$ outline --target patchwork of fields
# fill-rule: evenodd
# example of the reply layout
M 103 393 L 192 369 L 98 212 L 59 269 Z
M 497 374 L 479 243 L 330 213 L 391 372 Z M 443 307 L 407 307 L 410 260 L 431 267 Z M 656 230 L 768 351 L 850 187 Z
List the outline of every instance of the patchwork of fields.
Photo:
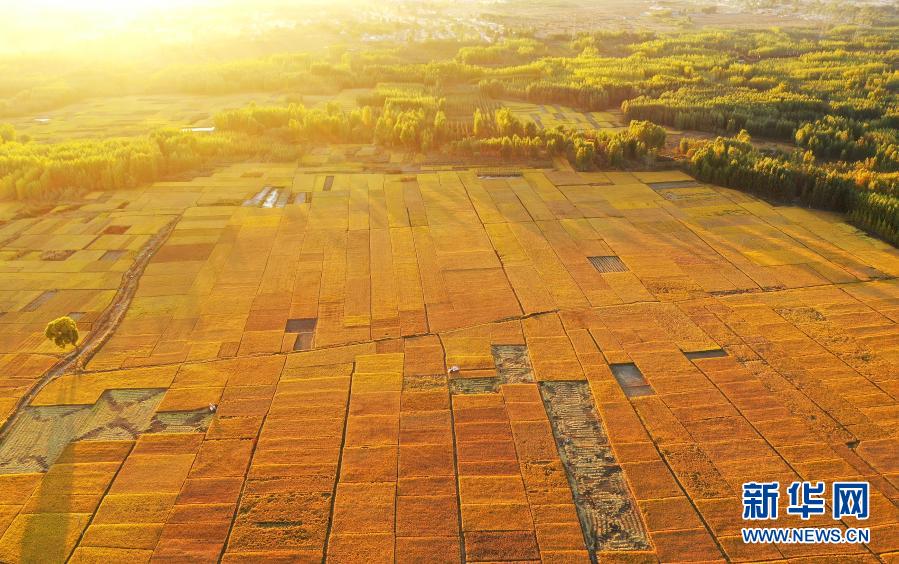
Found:
M 160 183 L 140 190 L 92 194 L 84 201 L 34 218 L 12 204 L 0 208 L 0 416 L 11 419 L 0 449 L 0 561 L 283 561 L 384 562 L 590 561 L 776 560 L 815 556 L 863 561 L 894 558 L 899 550 L 899 252 L 825 213 L 775 206 L 738 192 L 698 183 L 678 172 L 574 172 L 569 169 L 431 170 L 398 174 L 368 172 L 321 162 L 317 167 L 243 163 L 191 181 Z M 746 545 L 740 538 L 743 481 L 864 480 L 871 482 L 871 543 L 864 545 Z M 155 235 L 174 220 L 174 229 L 144 269 L 124 318 L 81 373 L 66 373 L 43 387 L 14 417 L 14 408 L 58 357 L 41 333 L 48 320 L 75 312 L 83 338 L 120 290 L 124 274 Z M 830 516 L 808 520 L 782 516 L 778 526 L 834 526 Z M 847 517 L 837 527 L 860 526 Z
M 522 102 L 506 101 L 501 104 L 511 109 L 514 115 L 523 122 L 532 121 L 541 129 L 551 129 L 560 126 L 575 130 L 591 130 L 612 132 L 626 129 L 622 122 L 623 118 L 618 110 L 599 112 L 586 112 L 560 105 L 546 104 L 534 104 Z

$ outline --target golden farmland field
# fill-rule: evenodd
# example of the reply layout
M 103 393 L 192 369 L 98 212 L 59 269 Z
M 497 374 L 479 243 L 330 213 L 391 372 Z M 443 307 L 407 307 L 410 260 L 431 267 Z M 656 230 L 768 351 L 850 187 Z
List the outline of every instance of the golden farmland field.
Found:
M 40 326 L 61 309 L 84 311 L 81 328 L 108 303 L 124 267 L 149 234 L 175 217 L 175 228 L 147 265 L 127 312 L 111 337 L 82 370 L 48 382 L 22 411 L 1 450 L 5 518 L 0 553 L 5 561 L 70 554 L 73 560 L 171 558 L 242 560 L 289 559 L 450 561 L 499 558 L 587 560 L 587 549 L 614 554 L 622 542 L 647 557 L 767 558 L 774 550 L 740 548 L 731 526 L 743 480 L 864 477 L 880 484 L 881 531 L 891 530 L 888 496 L 897 478 L 894 444 L 899 418 L 895 401 L 899 253 L 824 213 L 771 205 L 737 192 L 695 182 L 681 173 L 521 169 L 509 177 L 484 177 L 477 168 L 400 174 L 319 171 L 308 167 L 246 163 L 186 182 L 165 182 L 132 191 L 88 195 L 82 207 L 8 222 L 3 229 L 32 255 L 3 255 L 5 415 L 47 366 L 48 346 L 39 339 Z M 626 537 L 599 528 L 585 541 L 554 434 L 546 385 L 582 385 L 626 484 L 623 501 L 635 517 Z M 638 368 L 650 391 L 630 396 L 612 374 L 623 365 Z M 68 436 L 53 423 L 69 409 L 90 412 Z M 287 196 L 284 204 L 251 205 L 253 195 L 271 185 Z M 509 346 L 526 352 L 513 380 L 499 358 Z M 622 271 L 599 272 L 590 257 L 618 257 Z M 786 551 L 789 556 L 831 554 L 811 546 Z M 36 308 L 27 305 L 48 290 L 58 293 Z M 307 319 L 305 340 L 290 325 Z M 40 257 L 75 250 L 64 262 Z M 125 251 L 116 262 L 102 259 L 110 251 Z M 126 399 L 129 390 L 150 396 L 149 400 Z M 38 237 L 51 228 L 69 238 Z M 195 422 L 163 423 L 191 413 Z
M 177 562 L 454 563 L 899 562 L 899 134 L 896 62 L 899 14 L 888 4 L 652 2 L 384 2 L 264 0 L 252 8 L 223 0 L 133 2 L 39 0 L 12 9 L 0 28 L 10 43 L 0 54 L 0 563 Z M 756 542 L 745 532 L 777 529 L 794 534 Z M 836 491 L 863 485 L 865 497 L 841 498 Z M 803 530 L 837 540 L 795 542 Z

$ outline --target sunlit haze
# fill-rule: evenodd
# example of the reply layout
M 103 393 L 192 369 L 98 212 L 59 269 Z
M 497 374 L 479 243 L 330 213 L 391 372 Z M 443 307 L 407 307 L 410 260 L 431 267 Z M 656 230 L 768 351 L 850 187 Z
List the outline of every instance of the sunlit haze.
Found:
M 168 44 L 189 41 L 219 33 L 228 37 L 260 17 L 267 21 L 271 19 L 271 10 L 288 10 L 322 4 L 317 0 L 303 0 L 299 2 L 287 2 L 280 0 L 265 0 L 249 3 L 232 0 L 89 0 L 72 1 L 62 0 L 38 0 L 27 2 L 4 0 L 0 5 L 3 15 L 0 28 L 3 40 L 0 44 L 0 52 L 25 52 L 46 53 L 61 49 L 85 49 L 103 56 L 103 50 L 135 49 L 144 44 L 150 48 L 155 44 Z
M 862 561 L 899 563 L 899 248 L 899 3 L 895 0 L 0 0 L 0 564 L 317 562 L 321 564 Z

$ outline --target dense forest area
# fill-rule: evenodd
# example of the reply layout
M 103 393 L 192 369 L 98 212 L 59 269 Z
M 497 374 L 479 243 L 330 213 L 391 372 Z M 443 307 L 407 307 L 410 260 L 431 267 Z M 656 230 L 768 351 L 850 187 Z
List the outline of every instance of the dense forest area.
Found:
M 862 28 L 847 26 L 824 32 L 809 29 L 685 32 L 674 34 L 605 31 L 540 39 L 523 35 L 488 44 L 442 43 L 407 45 L 386 42 L 361 50 L 333 49 L 333 54 L 287 53 L 202 63 L 142 63 L 140 67 L 115 59 L 86 68 L 64 61 L 37 57 L 0 59 L 0 116 L 29 114 L 94 96 L 165 93 L 178 94 L 220 94 L 255 91 L 284 92 L 332 92 L 347 88 L 373 87 L 382 82 L 419 82 L 438 90 L 451 84 L 480 82 L 485 92 L 497 97 L 516 96 L 533 101 L 574 105 L 586 110 L 602 109 L 628 101 L 627 110 L 635 116 L 689 129 L 714 129 L 734 133 L 747 128 L 752 134 L 791 137 L 789 130 L 826 112 L 853 119 L 879 119 L 889 114 L 899 82 L 894 28 Z

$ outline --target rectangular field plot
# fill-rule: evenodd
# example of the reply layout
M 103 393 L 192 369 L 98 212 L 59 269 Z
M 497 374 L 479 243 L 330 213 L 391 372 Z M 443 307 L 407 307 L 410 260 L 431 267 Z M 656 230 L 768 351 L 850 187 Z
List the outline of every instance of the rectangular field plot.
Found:
M 700 359 L 715 358 L 719 358 L 727 356 L 726 352 L 720 349 L 715 349 L 711 350 L 690 352 L 685 352 L 684 354 L 687 358 L 691 360 Z
M 285 328 L 285 333 L 290 334 L 296 334 L 296 338 L 293 346 L 293 350 L 298 351 L 311 349 L 313 345 L 314 334 L 317 320 L 313 318 L 299 318 L 297 319 L 288 319 Z
M 502 105 L 511 109 L 514 115 L 523 122 L 531 122 L 541 129 L 552 129 L 558 126 L 564 126 L 572 129 L 617 131 L 626 127 L 620 112 L 585 112 L 564 106 L 548 104 L 535 104 L 520 102 L 503 101 Z
M 614 550 L 629 551 L 649 549 L 649 540 L 635 503 L 630 495 L 626 481 L 610 447 L 606 435 L 594 409 L 589 386 L 581 382 L 546 382 L 539 387 L 572 489 L 586 543 L 592 553 Z
M 638 367 L 632 363 L 622 363 L 620 364 L 611 364 L 610 369 L 613 375 L 618 382 L 627 397 L 638 397 L 652 395 L 655 393 Z
M 594 256 L 588 258 L 595 269 L 601 273 L 628 272 L 627 267 L 618 256 Z

